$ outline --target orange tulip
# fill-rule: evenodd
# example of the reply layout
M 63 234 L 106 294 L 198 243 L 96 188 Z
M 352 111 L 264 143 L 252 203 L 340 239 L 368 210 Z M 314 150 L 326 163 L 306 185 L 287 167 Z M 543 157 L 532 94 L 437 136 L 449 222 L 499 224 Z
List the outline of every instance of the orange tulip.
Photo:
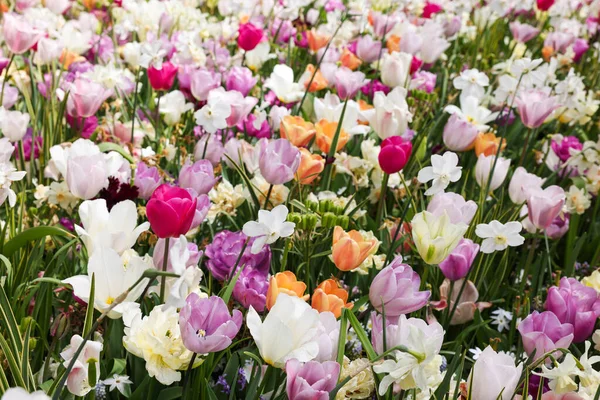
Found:
M 549 62 L 551 58 L 554 53 L 554 50 L 552 46 L 544 46 L 542 50 L 542 54 L 543 58 L 546 62 Z
M 334 230 L 333 236 L 332 255 L 333 261 L 337 268 L 343 271 L 349 271 L 358 268 L 362 263 L 372 252 L 376 251 L 377 243 L 377 239 L 365 240 L 361 233 L 355 230 L 345 232 L 340 226 L 336 226 Z
M 324 169 L 325 164 L 325 160 L 319 155 L 313 154 L 305 148 L 300 148 L 301 156 L 301 161 L 298 169 L 296 173 L 296 179 L 299 183 L 304 185 L 312 183 L 317 177 Z
M 95 0 L 83 0 L 82 2 L 84 6 L 87 10 L 91 10 L 95 8 L 96 2 Z
M 315 92 L 324 89 L 328 86 L 328 82 L 326 78 L 322 74 L 320 70 L 317 70 L 316 75 L 314 72 L 315 70 L 314 66 L 310 63 L 306 68 L 306 72 L 305 74 L 306 78 L 304 82 L 304 87 L 308 89 L 309 92 Z M 310 87 L 308 86 L 310 82 Z M 311 83 L 311 78 L 312 78 L 312 82 Z M 314 78 L 313 78 L 313 74 L 314 74 Z
M 84 57 L 77 54 L 64 49 L 61 54 L 59 60 L 67 70 L 71 64 L 77 62 L 84 61 L 85 59 Z
M 496 155 L 499 147 L 501 138 L 497 138 L 495 134 L 491 133 L 479 133 L 475 141 L 475 152 L 477 156 L 484 154 L 485 156 Z M 504 150 L 507 144 L 506 140 L 504 138 L 502 141 L 502 150 Z
M 396 35 L 392 35 L 387 39 L 386 43 L 386 47 L 388 51 L 390 54 L 394 52 L 400 52 L 400 46 L 401 38 Z
M 275 303 L 278 295 L 282 293 L 292 296 L 298 297 L 305 301 L 309 300 L 309 295 L 304 295 L 307 286 L 304 282 L 298 281 L 295 275 L 290 271 L 285 271 L 272 276 L 270 279 L 269 287 L 266 298 L 266 307 L 270 310 Z
M 331 311 L 337 319 L 341 316 L 342 308 L 352 309 L 354 303 L 347 303 L 348 297 L 348 292 L 340 287 L 335 279 L 327 279 L 318 286 L 313 294 L 311 302 L 311 307 L 321 312 Z
M 345 48 L 342 53 L 340 57 L 340 61 L 342 65 L 350 69 L 351 70 L 356 70 L 362 63 L 362 61 L 353 53 L 346 48 Z
M 329 153 L 332 142 L 338 127 L 338 122 L 332 122 L 325 119 L 321 119 L 315 126 L 316 130 L 316 143 L 320 150 L 325 153 Z M 338 151 L 343 148 L 348 141 L 349 140 L 349 136 L 346 131 L 342 128 L 340 131 L 336 149 Z
M 307 38 L 309 47 L 312 51 L 316 53 L 320 49 L 327 45 L 329 40 L 329 36 L 324 34 L 319 33 L 313 29 L 309 30 L 311 31 L 307 31 Z
M 374 108 L 374 106 L 368 103 L 364 100 L 360 99 L 359 101 L 358 99 L 358 104 L 361 111 L 364 111 L 369 110 Z M 359 124 L 364 125 L 369 125 L 369 123 L 367 120 L 363 120 L 359 119 Z
M 285 115 L 280 122 L 280 134 L 281 138 L 288 139 L 291 143 L 297 147 L 303 147 L 307 145 L 316 133 L 315 126 L 311 123 L 306 121 L 300 116 Z

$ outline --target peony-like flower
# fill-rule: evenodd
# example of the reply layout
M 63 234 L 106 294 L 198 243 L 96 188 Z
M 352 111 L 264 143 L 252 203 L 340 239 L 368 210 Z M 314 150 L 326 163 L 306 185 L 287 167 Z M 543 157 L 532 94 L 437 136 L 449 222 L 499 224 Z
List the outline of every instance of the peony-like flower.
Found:
M 332 254 L 332 259 L 337 268 L 343 271 L 350 271 L 359 267 L 366 258 L 377 250 L 378 242 L 375 238 L 369 239 L 359 232 L 355 230 L 347 232 L 340 226 L 336 226 L 333 233 Z
M 439 264 L 452 252 L 462 238 L 468 227 L 464 222 L 452 223 L 447 213 L 438 217 L 427 211 L 423 211 L 415 215 L 411 221 L 412 231 L 412 237 L 416 247 L 420 255 L 426 263 L 433 265 Z
M 369 360 L 365 358 L 358 358 L 351 361 L 345 356 L 340 380 L 342 381 L 347 377 L 352 377 L 337 393 L 335 400 L 356 399 L 367 399 L 375 389 L 375 380 L 371 369 Z
M 271 276 L 269 283 L 269 286 L 266 297 L 266 305 L 269 310 L 275 305 L 278 297 L 281 293 L 300 298 L 305 301 L 308 301 L 310 295 L 303 295 L 307 287 L 305 283 L 301 281 L 298 281 L 294 273 L 290 271 L 284 271 Z
M 320 312 L 328 311 L 333 313 L 336 318 L 341 317 L 342 308 L 352 309 L 354 303 L 348 303 L 348 292 L 341 287 L 335 279 L 327 279 L 317 286 L 314 293 L 313 292 L 311 303 L 312 307 Z

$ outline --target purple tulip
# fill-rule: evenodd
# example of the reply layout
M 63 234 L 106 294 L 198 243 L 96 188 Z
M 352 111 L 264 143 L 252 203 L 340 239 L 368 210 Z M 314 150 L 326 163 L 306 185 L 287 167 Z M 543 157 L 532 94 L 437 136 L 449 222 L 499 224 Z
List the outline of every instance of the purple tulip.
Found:
M 207 267 L 216 279 L 223 282 L 231 276 L 237 260 L 241 252 L 247 237 L 243 232 L 232 232 L 227 230 L 223 230 L 214 236 L 212 243 L 207 246 L 205 253 L 208 259 L 207 263 Z M 252 254 L 251 250 L 254 239 L 250 239 L 241 258 L 238 266 L 245 265 L 245 269 L 251 269 L 260 271 L 265 275 L 269 273 L 271 258 L 271 251 L 269 246 L 264 246 L 258 254 Z
M 382 315 L 372 311 L 371 316 L 372 327 L 371 334 L 371 339 L 373 347 L 377 354 L 381 354 L 384 353 L 383 336 L 383 320 Z M 386 344 L 385 349 L 390 349 L 394 347 L 393 338 L 396 337 L 396 333 L 398 328 L 398 318 L 390 317 L 387 316 L 387 309 L 386 312 Z
M 291 359 L 287 361 L 285 368 L 287 376 L 286 390 L 289 400 L 329 400 L 329 394 L 336 386 L 340 371 L 340 365 L 334 361 L 328 361 L 321 363 L 312 361 L 302 364 L 296 359 Z
M 450 280 L 455 281 L 464 278 L 467 274 L 471 267 L 473 262 L 479 251 L 480 246 L 469 239 L 462 239 L 457 246 L 439 266 L 444 276 Z
M 225 84 L 227 91 L 234 90 L 241 92 L 243 96 L 247 96 L 251 89 L 255 86 L 257 82 L 257 78 L 253 76 L 252 71 L 246 67 L 234 66 L 228 72 L 226 76 L 226 80 Z
M 401 257 L 397 257 L 375 277 L 371 284 L 369 295 L 371 304 L 381 313 L 384 308 L 386 316 L 396 317 L 402 314 L 407 314 L 420 309 L 427 304 L 431 294 L 431 291 L 420 291 L 420 277 L 410 266 L 402 263 Z
M 427 93 L 432 93 L 435 88 L 437 77 L 435 74 L 427 71 L 416 71 L 412 77 L 411 88 L 424 91 Z
M 595 289 L 585 286 L 575 279 L 571 278 L 563 277 L 560 282 L 559 286 L 554 286 L 549 289 L 547 299 L 545 305 L 545 309 L 554 313 L 558 318 L 561 323 L 568 323 L 574 326 L 574 336 L 573 341 L 580 344 L 592 335 L 597 318 L 600 316 L 600 300 Z
M 267 275 L 262 271 L 256 270 L 249 268 L 244 268 L 239 277 L 234 288 L 233 293 L 234 299 L 240 303 L 244 308 L 249 309 L 251 305 L 256 311 L 260 312 L 264 311 L 266 304 L 266 296 L 269 285 L 269 280 Z
M 571 148 L 579 152 L 583 147 L 583 145 L 579 139 L 575 136 L 566 136 L 561 139 L 560 142 L 553 138 L 551 141 L 551 147 L 554 152 L 562 162 L 566 162 L 571 156 Z
M 301 156 L 299 149 L 286 139 L 278 139 L 270 142 L 266 147 L 261 149 L 259 160 L 259 164 L 260 172 L 267 182 L 273 185 L 283 184 L 293 179 L 294 175 L 300 164 Z
M 340 67 L 337 71 L 335 77 L 335 86 L 339 96 L 342 99 L 353 98 L 361 87 L 363 87 L 365 83 L 368 83 L 368 80 L 365 80 L 365 74 L 361 72 L 357 71 L 353 71 L 346 67 Z
M 247 134 L 248 136 L 255 137 L 259 139 L 266 138 L 270 138 L 272 134 L 268 119 L 264 119 L 262 123 L 258 124 L 257 116 L 253 113 L 251 113 L 246 116 L 244 120 L 239 122 L 237 125 L 238 130 L 243 132 Z
M 156 269 L 161 270 L 163 265 L 165 240 L 164 238 L 159 238 L 155 246 L 153 254 L 153 263 Z M 203 253 L 202 251 L 199 251 L 198 246 L 192 242 L 187 242 L 187 248 L 190 252 L 190 256 L 186 263 L 186 268 L 188 267 L 197 266 L 201 257 Z M 171 250 L 177 241 L 175 240 L 169 240 L 169 254 L 171 254 Z M 167 265 L 167 270 L 171 271 L 173 270 L 170 256 Z
M 191 188 L 199 195 L 208 193 L 217 182 L 217 180 L 214 175 L 213 165 L 210 161 L 202 159 L 192 164 L 188 159 L 186 161 L 179 173 L 179 186 L 186 189 Z
M 139 191 L 139 197 L 147 201 L 151 196 L 155 189 L 163 183 L 163 181 L 159 174 L 158 168 L 154 167 L 148 167 L 144 162 L 138 162 L 136 171 L 135 175 L 134 184 L 138 189 Z
M 569 228 L 570 214 L 565 213 L 561 213 L 554 219 L 548 228 L 546 228 L 546 233 L 548 237 L 554 240 L 560 239 L 567 232 Z
M 219 135 L 210 134 L 212 135 L 204 135 L 200 137 L 194 148 L 194 156 L 195 160 L 208 159 L 212 164 L 214 168 L 219 165 L 222 156 L 224 152 L 224 146 Z M 196 134 L 196 128 L 195 131 Z
M 186 300 L 186 304 L 181 310 L 179 316 L 179 321 L 182 339 L 186 348 L 193 352 L 203 354 L 221 351 L 228 347 L 241 328 L 243 318 L 242 313 L 238 310 L 234 310 L 231 315 L 223 299 L 217 296 L 212 296 L 208 298 L 201 298 L 195 293 L 191 293 Z
M 557 316 L 552 311 L 545 311 L 541 313 L 535 311 L 517 325 L 520 332 L 525 352 L 531 356 L 535 351 L 535 361 L 545 355 L 543 354 L 558 348 L 568 348 L 572 342 L 574 337 L 574 329 L 572 324 L 568 323 L 561 323 Z

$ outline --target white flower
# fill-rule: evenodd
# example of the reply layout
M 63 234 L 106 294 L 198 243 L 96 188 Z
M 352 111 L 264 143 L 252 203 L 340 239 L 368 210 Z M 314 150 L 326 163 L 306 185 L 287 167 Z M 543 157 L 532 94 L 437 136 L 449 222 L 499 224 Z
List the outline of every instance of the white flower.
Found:
M 325 119 L 332 122 L 339 122 L 341 117 L 342 110 L 344 109 L 344 102 L 341 101 L 337 95 L 327 92 L 323 98 L 315 97 L 314 104 L 315 120 L 318 121 Z M 349 100 L 347 103 L 346 108 L 342 122 L 342 128 L 351 135 L 360 134 L 364 134 L 369 131 L 369 127 L 357 122 L 361 114 L 360 106 L 354 100 Z
M 274 68 L 269 78 L 265 82 L 264 87 L 272 90 L 280 101 L 284 103 L 290 103 L 298 101 L 303 97 L 305 91 L 302 84 L 294 82 L 294 74 L 291 68 L 284 64 L 277 64 Z
M 584 213 L 591 205 L 591 195 L 587 193 L 585 189 L 579 189 L 577 186 L 573 185 L 569 189 L 569 190 L 566 194 L 566 206 L 569 213 L 576 213 L 580 215 Z
M 13 387 L 15 388 L 10 388 L 5 392 L 1 399 L 4 400 L 50 400 L 50 397 L 46 395 L 43 391 L 37 391 L 32 393 L 28 393 L 25 389 L 18 387 Z
M 169 250 L 168 258 L 172 267 L 172 272 L 179 275 L 179 278 L 170 278 L 166 279 L 166 286 L 168 295 L 165 304 L 176 308 L 180 308 L 186 305 L 185 299 L 192 292 L 198 290 L 200 281 L 203 275 L 202 271 L 195 265 L 187 267 L 190 257 L 190 253 L 187 240 L 184 235 L 181 235 Z
M 20 111 L 13 111 L 5 110 L 4 107 L 0 106 L 0 129 L 3 135 L 8 138 L 12 142 L 17 142 L 22 140 L 26 133 L 30 118 L 29 114 L 18 112 Z
M 382 55 L 380 68 L 381 72 L 381 80 L 384 84 L 393 88 L 401 86 L 404 87 L 410 82 L 410 71 L 412 59 L 412 55 L 404 52 L 393 52 L 390 54 L 386 52 Z
M 93 274 L 95 282 L 94 306 L 99 312 L 106 312 L 116 300 L 141 278 L 144 272 L 148 269 L 154 268 L 151 259 L 147 256 L 142 258 L 133 250 L 128 250 L 121 257 L 113 249 L 99 247 L 91 256 L 88 263 L 87 275 L 79 275 L 63 280 L 63 282 L 71 285 L 75 296 L 88 304 Z M 139 298 L 148 282 L 148 279 L 144 279 L 132 290 L 127 295 L 124 300 L 109 312 L 108 317 L 112 319 L 118 319 L 126 309 Z
M 133 383 L 127 375 L 122 375 L 114 374 L 112 378 L 108 378 L 103 381 L 104 385 L 109 387 L 109 389 L 111 392 L 116 388 L 121 394 L 126 395 L 126 386 L 124 385 L 129 385 Z
M 492 315 L 491 320 L 492 318 L 492 324 L 497 325 L 498 332 L 502 332 L 504 330 L 510 330 L 510 322 L 512 321 L 513 315 L 512 313 L 501 308 L 498 308 L 491 313 Z
M 251 252 L 255 254 L 259 253 L 265 244 L 272 244 L 281 237 L 289 237 L 294 233 L 295 224 L 291 222 L 285 222 L 289 211 L 285 205 L 277 205 L 272 211 L 262 210 L 258 211 L 258 222 L 254 221 L 246 222 L 243 227 L 243 233 L 249 237 L 254 237 L 256 238 L 252 246 Z
M 568 353 L 562 363 L 556 366 L 552 370 L 543 364 L 541 373 L 534 372 L 535 375 L 541 376 L 549 380 L 549 386 L 551 390 L 558 394 L 565 394 L 577 390 L 578 386 L 573 378 L 581 373 L 577 366 L 577 361 L 572 354 Z
M 153 67 L 157 69 L 162 69 L 162 63 L 164 58 L 167 54 L 166 50 L 163 49 L 162 41 L 156 40 L 152 42 L 146 42 L 141 46 L 140 51 L 139 60 L 139 65 L 145 68 Z
M 301 362 L 306 362 L 314 359 L 319 354 L 319 345 L 316 338 L 320 322 L 319 313 L 303 300 L 295 296 L 291 296 L 281 292 L 277 297 L 275 304 L 268 313 L 264 321 L 262 321 L 252 305 L 248 311 L 246 323 L 264 361 L 269 364 L 278 368 L 282 368 L 288 360 L 294 358 Z
M 60 182 L 52 182 L 49 187 L 47 194 L 48 201 L 50 204 L 57 205 L 66 210 L 70 210 L 78 204 L 79 199 L 70 192 L 66 181 L 62 181 Z
M 96 246 L 113 248 L 119 255 L 126 250 L 132 248 L 140 234 L 148 229 L 150 226 L 149 222 L 145 222 L 136 227 L 137 221 L 137 210 L 134 202 L 130 200 L 120 202 L 113 206 L 110 212 L 107 210 L 106 200 L 102 199 L 84 201 L 79 208 L 79 214 L 83 227 L 75 225 L 75 230 L 82 240 L 88 250 L 88 254 L 92 255 Z
M 12 182 L 19 181 L 25 177 L 26 173 L 25 171 L 17 171 L 10 162 L 4 162 L 0 164 L 0 206 L 8 199 L 10 207 L 14 207 L 17 199 L 16 194 L 11 187 Z
M 403 134 L 408 127 L 408 123 L 412 121 L 412 115 L 408 107 L 406 100 L 407 90 L 402 87 L 396 87 L 386 96 L 383 92 L 379 91 L 375 93 L 373 103 L 375 107 L 362 113 L 368 120 L 370 125 L 381 139 L 385 139 L 392 136 L 399 136 Z
M 476 347 L 472 349 L 469 349 L 469 353 L 473 354 L 472 355 L 471 357 L 473 360 L 477 360 L 482 353 L 484 351 L 478 347 Z
M 175 90 L 163 96 L 160 101 L 159 110 L 161 114 L 164 114 L 165 122 L 169 125 L 174 125 L 179 123 L 182 114 L 194 108 L 193 103 L 186 102 L 185 97 L 181 91 Z
M 441 156 L 436 154 L 431 156 L 431 160 L 432 166 L 421 169 L 418 174 L 418 182 L 425 183 L 433 180 L 433 184 L 425 193 L 425 195 L 433 195 L 444 191 L 448 186 L 450 182 L 456 182 L 460 179 L 462 167 L 458 167 L 458 156 L 452 152 L 446 152 Z
M 460 76 L 454 78 L 453 82 L 454 88 L 461 90 L 461 99 L 468 96 L 472 96 L 479 100 L 482 100 L 485 94 L 485 87 L 489 85 L 489 79 L 485 73 L 481 72 L 477 69 L 469 69 L 461 72 Z
M 267 61 L 276 57 L 275 53 L 270 53 L 270 45 L 269 41 L 263 41 L 257 45 L 254 49 L 245 53 L 245 63 L 251 70 L 256 71 L 261 68 L 263 64 Z
M 215 133 L 218 129 L 223 129 L 227 127 L 227 118 L 232 114 L 232 108 L 226 97 L 221 95 L 221 93 L 217 90 L 213 90 L 208 94 L 207 104 L 205 105 L 199 110 L 194 113 L 196 123 L 204 128 L 208 133 Z
M 485 107 L 481 106 L 478 98 L 473 96 L 467 96 L 460 99 L 461 106 L 460 108 L 454 105 L 447 105 L 444 110 L 450 114 L 455 114 L 463 120 L 468 122 L 477 127 L 478 130 L 483 132 L 487 131 L 489 127 L 486 123 L 493 121 L 496 117 L 498 113 L 494 113 Z
M 480 187 L 484 189 L 488 188 L 491 193 L 493 191 L 502 185 L 507 175 L 511 163 L 510 159 L 499 157 L 497 161 L 495 155 L 486 156 L 485 154 L 479 154 L 475 168 L 475 178 Z M 489 184 L 489 188 L 487 187 L 491 172 L 493 171 Z
M 84 396 L 93 389 L 88 379 L 88 375 L 89 363 L 95 362 L 96 366 L 96 380 L 98 380 L 100 373 L 100 353 L 103 349 L 103 344 L 99 342 L 88 340 L 84 346 L 67 378 L 67 387 L 70 392 L 77 396 Z M 70 343 L 60 354 L 64 360 L 63 364 L 65 368 L 69 366 L 77 350 L 83 342 L 83 338 L 77 334 L 71 337 Z
M 523 244 L 525 239 L 519 234 L 522 229 L 521 222 L 513 221 L 503 224 L 496 220 L 495 220 L 487 224 L 478 224 L 475 232 L 478 237 L 484 239 L 481 245 L 481 252 L 487 254 L 506 249 L 508 246 L 517 247 Z
M 543 59 L 538 59 L 532 60 L 529 58 L 521 58 L 513 62 L 511 66 L 510 71 L 515 77 L 521 81 L 520 85 L 524 88 L 530 88 L 534 86 L 542 86 L 546 78 L 545 71 L 542 70 L 538 71 L 534 71 L 543 63 Z

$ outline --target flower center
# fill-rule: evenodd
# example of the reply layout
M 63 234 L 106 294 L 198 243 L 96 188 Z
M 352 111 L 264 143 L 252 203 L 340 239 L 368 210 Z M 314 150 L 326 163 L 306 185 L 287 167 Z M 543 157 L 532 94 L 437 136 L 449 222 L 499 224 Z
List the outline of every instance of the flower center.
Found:
M 200 329 L 197 331 L 197 335 L 200 337 L 205 337 L 206 335 L 206 331 L 202 329 Z
M 505 245 L 507 244 L 507 240 L 506 236 L 502 235 L 499 235 L 495 237 L 495 243 L 499 245 Z
M 106 300 L 107 301 L 105 301 L 107 305 L 111 305 L 114 301 L 115 299 L 113 297 L 109 296 Z

